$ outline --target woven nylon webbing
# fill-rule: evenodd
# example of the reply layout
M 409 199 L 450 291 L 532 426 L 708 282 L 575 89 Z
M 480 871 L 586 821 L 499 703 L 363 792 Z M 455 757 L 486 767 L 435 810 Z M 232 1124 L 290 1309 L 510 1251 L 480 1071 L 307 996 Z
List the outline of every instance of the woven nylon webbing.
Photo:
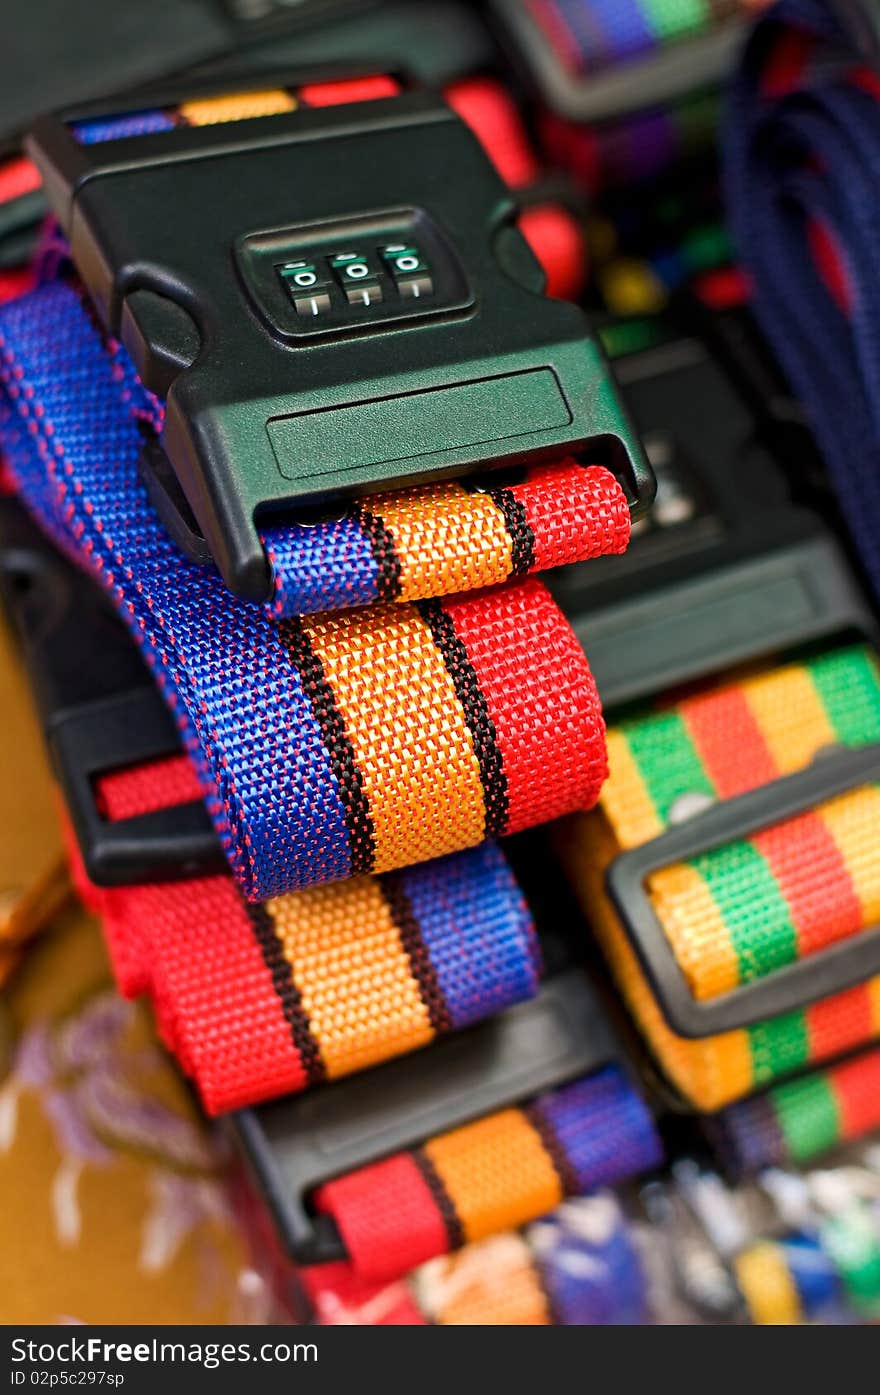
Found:
M 319 1321 L 328 1324 L 392 1325 L 411 1324 L 466 1325 L 599 1325 L 638 1323 L 648 1320 L 647 1277 L 629 1224 L 611 1193 L 601 1193 L 592 1198 L 570 1201 L 521 1233 L 508 1232 L 468 1246 L 455 1254 L 430 1261 L 403 1280 L 389 1285 L 371 1284 L 357 1277 L 347 1264 L 317 1266 L 302 1275 Z
M 363 877 L 285 895 L 260 905 L 245 904 L 228 876 L 114 889 L 96 888 L 86 879 L 71 836 L 71 851 L 81 895 L 102 919 L 117 983 L 125 996 L 150 995 L 163 1040 L 195 1082 L 207 1112 L 216 1115 L 348 1074 L 417 1048 L 534 995 L 541 962 L 529 911 L 504 857 L 494 844 L 382 877 Z M 103 782 L 99 793 L 108 817 L 130 817 L 192 797 L 192 765 L 182 757 L 118 773 Z
M 598 813 L 573 822 L 563 835 L 563 853 L 633 1013 L 668 1075 L 698 1108 L 711 1111 L 793 1070 L 853 1048 L 880 1033 L 880 981 L 874 980 L 800 1010 L 748 1028 L 698 1040 L 680 1039 L 666 1024 L 602 889 L 602 869 L 619 850 L 641 845 L 715 798 L 728 798 L 806 767 L 824 747 L 862 745 L 880 738 L 880 676 L 873 654 L 854 646 L 695 695 L 674 706 L 626 721 L 609 732 L 610 774 Z M 876 924 L 880 913 L 879 788 L 869 786 L 833 799 L 809 812 L 650 876 L 648 890 L 671 947 L 696 999 L 711 999 Z
M 471 596 L 375 607 L 276 623 L 259 609 L 234 600 L 213 572 L 188 563 L 173 546 L 155 516 L 137 472 L 144 394 L 120 349 L 109 357 L 74 288 L 58 281 L 4 307 L 0 321 L 0 369 L 7 394 L 0 423 L 6 458 L 22 496 L 56 541 L 104 582 L 151 664 L 198 767 L 209 807 L 234 872 L 248 899 L 264 900 L 297 887 L 420 862 L 593 803 L 605 773 L 602 716 L 588 666 L 570 628 L 540 583 L 531 579 Z
M 616 63 L 639 57 L 708 32 L 731 19 L 751 15 L 769 0 L 528 0 L 528 8 L 565 64 L 574 71 L 588 73 Z
M 247 900 L 262 901 L 308 885 L 409 866 L 592 804 L 604 774 L 603 730 L 597 696 L 584 658 L 562 615 L 537 581 L 491 585 L 550 564 L 625 547 L 630 524 L 624 493 L 608 471 L 564 462 L 528 472 L 522 482 L 481 493 L 454 484 L 385 496 L 332 524 L 271 530 L 265 539 L 275 564 L 275 600 L 264 609 L 234 601 L 212 571 L 189 565 L 162 530 L 136 472 L 143 434 L 161 424 L 162 405 L 144 391 L 119 345 L 104 345 L 76 286 L 61 279 L 6 307 L 0 327 L 0 367 L 7 397 L 0 411 L 0 437 L 11 475 L 28 505 L 59 545 L 105 583 L 142 648 L 175 715 L 230 865 Z M 507 98 L 485 88 L 457 93 L 477 124 L 503 126 L 507 166 L 520 131 Z M 353 100 L 352 88 L 334 83 L 332 92 L 310 90 L 309 101 Z M 251 92 L 248 109 L 212 114 L 215 120 L 264 115 Z M 359 602 L 361 610 L 305 614 Z M 477 594 L 440 594 L 487 586 Z
M 872 1049 L 828 1070 L 812 1072 L 780 1085 L 759 1096 L 733 1104 L 716 1119 L 720 1146 L 731 1169 L 741 1176 L 756 1173 L 765 1167 L 803 1164 L 838 1144 L 854 1140 L 880 1127 L 880 1051 Z
M 762 327 L 802 404 L 819 442 L 848 525 L 876 590 L 880 590 L 880 351 L 876 332 L 880 309 L 880 248 L 877 237 L 880 203 L 877 168 L 880 157 L 880 79 L 848 48 L 831 6 L 816 0 L 783 0 L 759 26 L 748 48 L 730 107 L 725 136 L 729 213 L 738 252 L 754 283 L 754 308 Z
M 778 1239 L 765 1239 L 748 1246 L 734 1259 L 734 1272 L 752 1321 L 759 1325 L 795 1324 L 818 1318 L 852 1319 L 850 1315 L 875 1321 L 880 1310 L 880 1237 L 869 1206 L 856 1203 L 817 1225 L 815 1230 Z
M 629 1178 L 658 1164 L 662 1151 L 648 1108 L 615 1066 L 594 1075 L 547 1093 L 520 1108 L 507 1109 L 426 1141 L 421 1147 L 394 1156 L 325 1184 L 315 1195 L 315 1204 L 336 1219 L 356 1274 L 362 1278 L 388 1281 L 429 1259 L 506 1229 L 519 1227 L 555 1208 L 564 1198 Z

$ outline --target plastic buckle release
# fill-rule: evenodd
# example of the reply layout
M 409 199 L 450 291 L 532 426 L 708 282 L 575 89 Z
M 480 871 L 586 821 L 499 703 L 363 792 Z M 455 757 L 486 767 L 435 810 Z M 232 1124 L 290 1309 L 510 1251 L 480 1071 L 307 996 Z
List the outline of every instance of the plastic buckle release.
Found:
M 563 568 L 548 575 L 548 585 L 584 645 L 606 710 L 637 701 L 739 664 L 853 634 L 877 642 L 877 621 L 828 520 L 829 508 L 796 498 L 787 468 L 794 459 L 801 475 L 812 458 L 806 434 L 798 427 L 797 450 L 788 455 L 793 439 L 777 430 L 772 406 L 785 392 L 751 317 L 688 312 L 686 334 L 670 316 L 656 322 L 663 341 L 613 359 L 616 378 L 656 472 L 657 502 L 623 556 Z M 719 346 L 721 322 L 728 332 Z
M 598 997 L 581 970 L 568 970 L 547 981 L 534 999 L 416 1053 L 322 1088 L 234 1114 L 230 1121 L 259 1187 L 274 1216 L 284 1245 L 298 1264 L 316 1264 L 345 1258 L 345 1249 L 332 1217 L 310 1213 L 309 1196 L 323 1183 L 479 1117 L 510 1106 L 619 1059 L 619 1048 Z
M 88 875 L 99 886 L 172 879 L 208 873 L 225 867 L 222 852 L 205 806 L 198 801 L 111 823 L 102 816 L 96 798 L 95 779 L 113 770 L 181 753 L 179 734 L 133 642 L 98 586 L 59 554 L 13 498 L 0 499 L 0 594 L 20 639 L 48 748 L 74 827 Z
M 880 744 L 823 753 L 808 768 L 712 806 L 652 840 L 615 858 L 606 871 L 606 887 L 622 926 L 653 989 L 657 1002 L 673 1031 L 688 1039 L 725 1033 L 797 1010 L 819 999 L 844 991 L 880 973 L 880 927 L 872 928 L 708 1001 L 694 999 L 647 893 L 646 879 L 653 873 L 803 813 L 822 802 L 880 779 Z
M 264 81 L 289 95 L 291 109 L 253 119 L 187 126 L 168 116 L 181 94 L 156 94 L 155 105 L 168 130 L 87 144 L 77 138 L 85 122 L 109 113 L 94 107 L 38 119 L 27 141 L 80 273 L 107 330 L 125 343 L 145 384 L 166 400 L 160 442 L 178 489 L 169 489 L 148 459 L 144 467 L 166 525 L 184 497 L 192 514 L 174 536 L 206 547 L 232 591 L 252 601 L 270 598 L 270 574 L 257 528 L 269 518 L 367 493 L 574 454 L 610 466 L 620 477 L 637 516 L 653 499 L 653 474 L 614 388 L 603 352 L 579 306 L 539 294 L 540 269 L 515 224 L 517 204 L 474 135 L 436 94 L 415 90 L 356 104 L 309 109 L 288 75 Z

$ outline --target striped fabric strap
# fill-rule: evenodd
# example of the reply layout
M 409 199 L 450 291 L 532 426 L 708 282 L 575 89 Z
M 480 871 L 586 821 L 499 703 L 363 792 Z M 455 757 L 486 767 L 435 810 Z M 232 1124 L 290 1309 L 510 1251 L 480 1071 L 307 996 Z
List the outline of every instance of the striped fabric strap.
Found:
M 161 527 L 136 469 L 145 433 L 161 421 L 161 405 L 144 390 L 120 345 L 104 343 L 75 284 L 60 278 L 7 305 L 0 314 L 0 442 L 18 492 L 56 542 L 104 583 L 146 655 L 176 718 L 226 855 L 246 899 L 259 902 L 308 886 L 372 872 L 382 873 L 472 846 L 593 803 L 605 772 L 604 737 L 598 701 L 586 661 L 559 610 L 536 580 L 490 584 L 560 559 L 625 547 L 630 525 L 624 492 L 608 472 L 567 462 L 528 472 L 522 482 L 482 493 L 454 485 L 391 496 L 336 523 L 267 532 L 266 543 L 276 560 L 276 600 L 265 609 L 236 601 L 213 572 L 184 560 Z M 321 604 L 331 612 L 289 615 L 287 611 Z M 489 588 L 445 597 L 433 593 L 463 587 Z
M 503 854 L 491 843 L 398 873 L 356 879 L 284 895 L 260 904 L 244 903 L 231 878 L 221 876 L 163 884 L 98 889 L 87 880 L 71 836 L 70 843 L 78 887 L 88 905 L 101 916 L 117 983 L 125 996 L 149 995 L 163 1040 L 195 1083 L 208 1113 L 222 1113 L 340 1077 L 418 1048 L 535 994 L 541 957 L 528 909 Z M 190 763 L 184 757 L 119 773 L 102 782 L 99 796 L 107 817 L 132 817 L 188 799 L 195 777 Z
M 795 1324 L 820 1319 L 850 1320 L 854 1317 L 875 1321 L 880 1313 L 880 1230 L 869 1206 L 856 1201 L 818 1224 L 814 1231 L 775 1239 L 764 1239 L 745 1247 L 735 1258 L 733 1269 L 752 1321 L 759 1325 Z
M 731 20 L 755 13 L 767 0 L 527 0 L 530 12 L 567 67 L 574 72 L 589 73 L 605 67 L 637 58 L 703 34 Z
M 729 798 L 806 767 L 825 747 L 860 745 L 880 739 L 880 676 L 873 653 L 856 645 L 695 695 L 673 706 L 627 720 L 609 732 L 610 776 L 597 815 L 574 822 L 563 837 L 563 852 L 635 1017 L 669 1077 L 697 1108 L 712 1111 L 791 1071 L 862 1045 L 880 1032 L 880 982 L 872 980 L 799 1011 L 718 1036 L 686 1041 L 668 1028 L 601 886 L 602 868 L 619 850 L 639 846 L 717 799 Z M 709 1000 L 875 925 L 880 915 L 880 789 L 870 786 L 845 794 L 806 813 L 651 875 L 647 887 L 665 934 L 695 998 Z
M 387 1285 L 360 1281 L 346 1264 L 320 1266 L 303 1275 L 318 1321 L 326 1325 L 391 1325 L 410 1324 L 462 1325 L 589 1325 L 636 1324 L 648 1320 L 646 1276 L 629 1224 L 612 1193 L 601 1193 L 593 1197 L 571 1201 L 521 1233 L 507 1232 L 467 1246 L 456 1254 L 431 1260 L 403 1280 Z
M 828 1070 L 812 1072 L 778 1086 L 761 1095 L 735 1103 L 721 1113 L 716 1123 L 721 1151 L 731 1169 L 741 1177 L 756 1173 L 764 1168 L 806 1163 L 836 1145 L 855 1140 L 880 1127 L 880 1051 L 874 1048 Z
M 778 1239 L 763 1239 L 745 1247 L 733 1260 L 733 1271 L 751 1321 L 756 1325 L 797 1325 L 840 1313 L 844 1297 L 842 1278 L 817 1234 L 795 1234 Z
M 782 0 L 759 25 L 745 53 L 730 105 L 723 141 L 730 222 L 740 258 L 753 280 L 755 313 L 810 420 L 851 533 L 876 593 L 880 595 L 880 364 L 876 334 L 880 303 L 876 230 L 880 209 L 876 170 L 880 152 L 880 76 L 866 66 L 836 15 L 839 8 L 820 0 Z
M 593 803 L 606 768 L 601 713 L 588 666 L 570 628 L 540 583 L 529 579 L 477 594 L 279 621 L 229 595 L 216 573 L 185 561 L 163 531 L 137 473 L 144 394 L 120 348 L 109 356 L 73 287 L 56 281 L 0 311 L 0 371 L 7 395 L 0 413 L 0 438 L 20 494 L 56 541 L 104 583 L 151 664 L 197 766 L 207 803 L 234 873 L 248 900 L 263 900 L 303 886 L 368 872 L 382 872 L 457 850 Z M 551 753 L 555 779 L 545 779 Z
M 511 1108 L 427 1140 L 424 1144 L 325 1184 L 315 1195 L 317 1209 L 334 1216 L 347 1249 L 353 1270 L 362 1279 L 386 1282 L 437 1256 L 505 1230 L 521 1226 L 552 1210 L 566 1197 L 618 1182 L 658 1165 L 662 1152 L 648 1109 L 617 1067 L 612 1067 L 548 1093 L 519 1108 Z

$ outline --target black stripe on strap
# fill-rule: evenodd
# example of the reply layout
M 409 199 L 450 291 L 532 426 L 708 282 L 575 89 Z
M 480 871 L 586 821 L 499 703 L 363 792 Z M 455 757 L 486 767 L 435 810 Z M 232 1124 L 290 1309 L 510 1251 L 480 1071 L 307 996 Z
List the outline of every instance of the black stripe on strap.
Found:
M 506 830 L 509 813 L 508 789 L 502 754 L 497 742 L 497 733 L 477 676 L 464 644 L 455 633 L 453 621 L 437 599 L 416 602 L 419 612 L 429 627 L 434 641 L 451 678 L 471 736 L 479 767 L 485 810 L 485 837 L 500 837 Z
M 521 1107 L 521 1111 L 528 1122 L 536 1131 L 558 1177 L 565 1196 L 577 1195 L 579 1189 L 576 1176 L 560 1143 L 551 1125 L 540 1109 L 537 1101 Z
M 311 1034 L 309 1019 L 303 1007 L 299 992 L 293 980 L 292 969 L 283 952 L 271 914 L 265 905 L 244 903 L 244 907 L 282 1008 L 282 1012 L 290 1027 L 293 1044 L 303 1064 L 309 1084 L 321 1083 L 326 1078 L 326 1069 L 318 1044 Z
M 411 971 L 419 987 L 420 996 L 427 1009 L 432 1028 L 438 1033 L 451 1031 L 453 1021 L 409 898 L 398 875 L 388 874 L 379 878 L 380 888 L 400 937 L 402 946 L 408 958 Z
M 464 1228 L 453 1203 L 436 1169 L 423 1148 L 415 1148 L 410 1153 L 414 1164 L 421 1175 L 441 1216 L 447 1234 L 450 1251 L 462 1248 L 466 1240 Z
M 279 632 L 300 674 L 303 686 L 321 731 L 332 769 L 338 783 L 350 845 L 351 876 L 372 872 L 375 860 L 375 836 L 368 798 L 360 769 L 332 688 L 327 680 L 319 656 L 314 652 L 306 632 L 298 619 L 289 619 L 279 625 Z
M 522 576 L 528 574 L 534 565 L 534 549 L 535 539 L 533 530 L 528 522 L 525 507 L 508 488 L 488 489 L 488 494 L 502 515 L 511 543 L 511 576 Z
M 356 517 L 369 543 L 376 567 L 377 599 L 381 601 L 393 601 L 399 597 L 401 586 L 401 566 L 391 532 L 387 529 L 381 515 L 372 512 L 358 504 L 356 511 Z

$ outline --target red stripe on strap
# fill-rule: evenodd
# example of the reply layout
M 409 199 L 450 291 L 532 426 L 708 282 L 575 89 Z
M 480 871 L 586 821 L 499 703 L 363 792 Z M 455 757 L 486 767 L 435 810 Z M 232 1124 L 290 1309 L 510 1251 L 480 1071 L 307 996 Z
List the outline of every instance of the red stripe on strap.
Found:
M 809 813 L 750 835 L 750 841 L 765 859 L 788 904 L 795 925 L 800 956 L 815 953 L 835 941 L 858 932 L 862 926 L 861 905 L 844 860 L 832 836 L 818 815 Z M 681 706 L 686 725 L 709 776 L 721 798 L 730 798 L 776 779 L 780 773 L 742 691 L 726 691 L 692 699 Z
M 561 205 L 541 204 L 524 209 L 518 216 L 517 225 L 543 268 L 546 279 L 545 294 L 551 297 L 563 299 L 575 299 L 582 291 L 586 282 L 587 262 L 583 232 L 574 217 Z
M 391 97 L 399 95 L 400 86 L 394 79 L 386 75 L 372 75 L 356 79 L 352 79 L 305 85 L 297 91 L 298 100 L 309 107 L 324 107 L 357 103 Z
M 838 1067 L 831 1072 L 831 1081 L 838 1104 L 843 1136 L 848 1139 L 857 1138 L 880 1126 L 880 1052 L 875 1051 Z
M 25 158 L 17 158 L 0 166 L 0 203 L 5 203 L 35 191 L 41 187 L 41 177 L 35 163 Z
M 869 994 L 863 984 L 815 1003 L 805 1010 L 811 1050 L 811 1059 L 822 1060 L 842 1053 L 864 1043 L 874 1035 L 874 1025 Z
M 820 275 L 830 295 L 842 313 L 849 316 L 853 305 L 853 290 L 845 258 L 845 252 L 831 227 L 820 218 L 812 217 L 807 224 L 807 239 L 810 250 Z
M 448 1234 L 442 1217 L 426 1182 L 410 1154 L 403 1153 L 325 1184 L 316 1194 L 314 1200 L 319 1210 L 334 1216 L 354 1268 L 360 1279 L 383 1282 L 393 1279 L 449 1248 Z
M 539 175 L 539 166 L 515 103 L 501 84 L 490 78 L 475 78 L 453 84 L 444 91 L 446 101 L 478 138 L 501 177 L 513 188 L 531 184 Z
M 509 806 L 507 832 L 512 833 L 558 816 L 560 810 L 587 809 L 595 803 L 608 770 L 601 707 L 587 660 L 571 629 L 544 586 L 534 579 L 476 595 L 448 598 L 442 603 L 473 666 L 493 724 L 506 775 Z M 548 780 L 548 761 L 552 763 L 552 777 Z
M 207 1113 L 218 1114 L 305 1088 L 308 1077 L 253 930 L 231 877 L 216 877 L 185 882 L 104 890 L 93 887 L 93 903 L 102 915 L 115 972 L 124 995 L 150 993 L 162 1039 L 197 1085 Z
M 348 1263 L 340 1262 L 309 1267 L 301 1272 L 301 1280 L 319 1322 L 330 1325 L 427 1325 L 427 1320 L 417 1306 L 404 1281 L 387 1284 L 366 1282 L 359 1278 Z
M 681 713 L 701 761 L 720 798 L 728 799 L 778 778 L 779 770 L 741 690 L 734 689 L 710 693 L 687 700 L 681 704 Z
M 527 522 L 534 535 L 533 570 L 539 571 L 572 562 L 611 553 L 623 553 L 628 545 L 631 525 L 629 510 L 623 490 L 612 474 L 603 467 L 584 467 L 572 461 L 567 467 L 564 462 L 532 471 L 527 482 L 513 487 L 510 492 L 523 507 Z M 584 554 L 583 543 L 585 536 L 590 539 L 590 551 Z
M 205 793 L 200 784 L 194 764 L 186 754 L 179 754 L 101 775 L 95 782 L 95 794 L 97 807 L 102 816 L 109 821 L 120 821 L 173 806 L 203 799 Z
M 769 101 L 778 99 L 787 95 L 800 85 L 801 80 L 817 46 L 817 37 L 803 29 L 790 27 L 783 29 L 775 41 L 768 60 L 762 71 L 760 89 L 762 97 Z

